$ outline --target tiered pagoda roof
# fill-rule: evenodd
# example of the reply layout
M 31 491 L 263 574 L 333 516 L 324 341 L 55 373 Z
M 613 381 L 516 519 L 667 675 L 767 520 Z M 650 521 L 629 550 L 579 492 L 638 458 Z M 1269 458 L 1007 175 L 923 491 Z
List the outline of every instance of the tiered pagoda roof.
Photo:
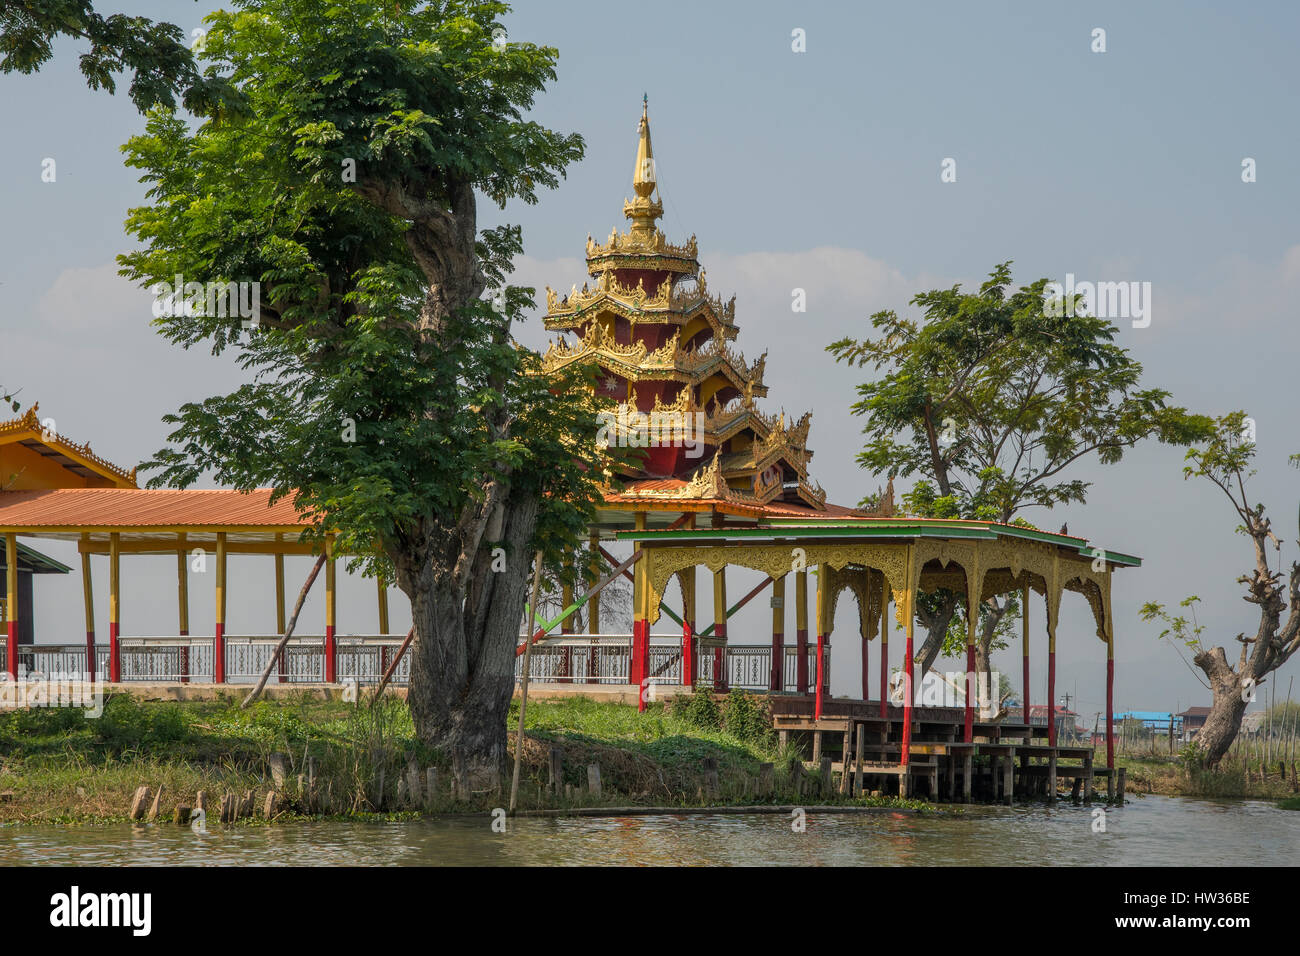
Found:
M 653 422 L 679 419 L 689 423 L 691 441 L 648 447 L 640 467 L 621 474 L 625 489 L 606 501 L 630 507 L 655 501 L 682 505 L 682 511 L 726 504 L 722 510 L 759 517 L 769 511 L 826 512 L 825 494 L 807 471 L 813 453 L 807 446 L 811 412 L 795 420 L 761 411 L 755 401 L 769 394 L 764 379 L 766 352 L 751 364 L 732 344 L 738 334 L 734 296 L 726 301 L 710 292 L 694 234 L 683 244 L 670 244 L 657 224 L 664 211 L 658 192 L 647 107 L 643 105 L 633 183 L 635 198 L 624 202 L 627 232 L 614 230 L 603 245 L 588 237 L 586 255 L 589 282 L 563 296 L 547 287 L 546 329 L 569 336 L 552 343 L 543 360 L 549 370 L 577 363 L 598 365 L 598 393 L 619 403 L 617 434 L 626 439 L 630 430 L 622 424 L 641 412 Z

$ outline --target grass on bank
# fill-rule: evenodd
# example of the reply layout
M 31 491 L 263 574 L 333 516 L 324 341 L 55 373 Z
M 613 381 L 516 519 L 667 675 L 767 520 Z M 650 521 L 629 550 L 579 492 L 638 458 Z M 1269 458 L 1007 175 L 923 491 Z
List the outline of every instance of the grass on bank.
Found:
M 455 801 L 447 791 L 447 761 L 417 741 L 405 702 L 389 697 L 372 709 L 365 703 L 326 702 L 305 694 L 260 702 L 243 712 L 235 695 L 211 702 L 140 702 L 127 695 L 111 695 L 98 719 L 77 708 L 41 708 L 0 713 L 0 823 L 65 823 L 125 821 L 137 786 L 163 787 L 162 807 L 167 818 L 177 804 L 193 806 L 197 791 L 207 791 L 210 815 L 224 793 L 254 791 L 257 808 L 272 785 L 269 760 L 274 753 L 288 756 L 287 817 L 303 814 L 407 816 L 417 812 L 462 812 L 504 805 L 504 796 L 486 792 Z M 519 803 L 521 809 L 569 808 L 576 806 L 685 806 L 794 802 L 789 753 L 780 753 L 763 699 L 736 691 L 720 702 L 708 694 L 685 695 L 649 705 L 643 714 L 633 706 L 576 698 L 529 700 Z M 422 781 L 427 767 L 438 769 L 439 794 L 418 806 L 399 800 L 398 780 L 415 767 Z M 848 800 L 833 794 L 815 794 L 815 801 L 919 808 L 925 803 L 883 797 Z M 549 794 L 549 752 L 553 745 L 563 752 L 564 783 L 577 789 Z M 762 762 L 776 763 L 776 794 L 757 798 L 754 784 Z M 602 797 L 586 793 L 587 764 L 601 764 Z M 702 793 L 704 764 L 716 760 L 719 786 L 715 794 Z M 297 789 L 298 776 L 314 773 L 318 784 L 314 801 Z M 516 700 L 509 721 L 511 755 L 518 715 Z M 801 800 L 812 799 L 816 789 L 806 780 Z

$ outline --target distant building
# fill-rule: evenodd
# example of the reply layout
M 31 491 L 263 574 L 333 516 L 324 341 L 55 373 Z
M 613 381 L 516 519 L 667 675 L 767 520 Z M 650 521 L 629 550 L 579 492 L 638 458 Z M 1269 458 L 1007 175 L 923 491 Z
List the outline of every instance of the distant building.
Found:
M 1195 736 L 1203 727 L 1210 712 L 1210 707 L 1195 706 L 1189 708 L 1177 716 L 1182 718 L 1184 736 L 1189 739 Z
M 1174 736 L 1182 734 L 1183 724 L 1182 717 L 1171 712 L 1141 711 L 1134 710 L 1115 714 L 1114 718 L 1116 722 L 1127 720 L 1139 722 L 1144 729 L 1158 733 L 1163 732 L 1168 734 L 1172 725 Z
M 17 638 L 19 646 L 34 643 L 33 592 L 32 583 L 34 574 L 68 574 L 71 569 L 52 558 L 22 544 L 17 544 L 17 571 L 16 608 L 8 607 L 7 588 L 2 586 L 7 574 L 7 549 L 0 545 L 0 633 L 4 632 L 6 623 L 13 617 L 18 623 Z

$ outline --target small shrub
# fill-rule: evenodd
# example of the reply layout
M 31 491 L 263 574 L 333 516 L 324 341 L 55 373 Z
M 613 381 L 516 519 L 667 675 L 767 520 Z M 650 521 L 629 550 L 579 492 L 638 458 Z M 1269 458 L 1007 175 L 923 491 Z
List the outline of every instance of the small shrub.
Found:
M 733 688 L 726 699 L 722 721 L 723 729 L 738 739 L 746 743 L 766 746 L 770 744 L 773 733 L 771 715 L 766 701 L 750 695 L 737 688 Z
M 178 705 L 159 703 L 142 704 L 125 695 L 111 697 L 105 702 L 103 715 L 91 722 L 95 737 L 113 750 L 136 749 L 182 741 L 189 737 L 189 728 L 184 714 Z
M 710 692 L 695 691 L 689 695 L 680 695 L 672 699 L 676 714 L 695 727 L 711 730 L 720 730 L 722 725 L 722 715 L 717 703 Z

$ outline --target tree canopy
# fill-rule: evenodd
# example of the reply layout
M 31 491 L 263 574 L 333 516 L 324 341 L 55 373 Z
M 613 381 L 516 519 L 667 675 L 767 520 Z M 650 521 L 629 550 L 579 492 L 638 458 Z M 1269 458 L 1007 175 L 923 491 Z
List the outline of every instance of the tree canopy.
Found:
M 1183 445 L 1209 434 L 1210 419 L 1169 404 L 1169 392 L 1142 385 L 1142 365 L 1115 341 L 1119 330 L 1111 321 L 1087 314 L 1082 297 L 1049 309 L 1047 278 L 1012 289 L 1010 262 L 997 265 L 975 293 L 956 286 L 919 293 L 910 302 L 923 311 L 919 319 L 903 318 L 890 309 L 871 316 L 875 338 L 842 338 L 827 349 L 850 367 L 870 367 L 878 374 L 859 385 L 852 413 L 865 419 L 866 442 L 857 462 L 874 474 L 915 479 L 902 498 L 909 511 L 922 517 L 974 519 L 1026 524 L 1023 511 L 1085 501 L 1090 483 L 1066 476 L 1070 465 L 1090 456 L 1104 464 L 1119 463 L 1127 449 L 1147 438 Z M 946 590 L 918 600 L 918 618 L 929 633 L 920 653 L 923 671 L 931 666 L 945 639 L 959 647 L 965 639 L 949 627 L 962 596 Z M 979 652 L 986 670 L 988 651 L 1010 604 L 994 601 L 983 605 Z

